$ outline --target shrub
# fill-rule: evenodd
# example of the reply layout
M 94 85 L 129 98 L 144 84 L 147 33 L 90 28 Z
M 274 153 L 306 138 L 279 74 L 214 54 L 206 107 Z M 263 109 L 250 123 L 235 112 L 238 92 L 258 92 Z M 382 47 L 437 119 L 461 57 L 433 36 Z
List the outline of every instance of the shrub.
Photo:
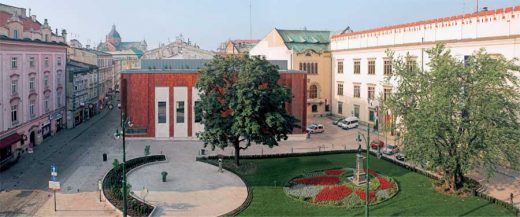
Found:
M 144 149 L 144 156 L 146 156 L 150 155 L 150 145 L 146 145 Z
M 380 189 L 384 190 L 386 189 L 393 188 L 393 183 L 389 181 L 382 177 L 377 177 L 378 180 L 380 184 Z

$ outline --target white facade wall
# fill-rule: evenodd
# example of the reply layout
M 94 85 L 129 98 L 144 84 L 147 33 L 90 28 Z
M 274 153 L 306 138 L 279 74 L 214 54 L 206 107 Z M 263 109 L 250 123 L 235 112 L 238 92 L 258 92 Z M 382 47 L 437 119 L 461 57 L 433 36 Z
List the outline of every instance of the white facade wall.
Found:
M 183 87 L 175 86 L 174 88 L 173 86 L 174 98 L 174 108 L 173 112 L 174 116 L 174 137 L 179 138 L 184 138 L 188 137 L 188 121 L 192 121 L 188 119 L 188 112 L 187 107 L 188 109 L 187 90 L 188 92 L 187 87 Z M 183 110 L 180 106 L 179 108 L 179 103 L 183 103 Z M 178 109 L 182 110 L 183 111 L 179 111 Z M 183 116 L 181 117 L 178 116 Z
M 332 83 L 333 87 L 332 100 L 332 110 L 333 114 L 347 117 L 353 114 L 355 105 L 359 106 L 360 121 L 369 122 L 369 110 L 377 108 L 377 102 L 368 103 L 368 85 L 375 85 L 375 91 L 376 99 L 381 96 L 385 88 L 395 88 L 395 84 L 386 82 L 384 74 L 384 60 L 387 56 L 386 51 L 391 50 L 395 52 L 396 56 L 404 56 L 408 54 L 415 57 L 418 65 L 428 71 L 429 56 L 423 51 L 434 46 L 438 42 L 444 42 L 453 55 L 463 60 L 465 55 L 471 55 L 476 51 L 484 47 L 489 54 L 500 54 L 509 59 L 514 58 L 520 58 L 520 10 L 512 10 L 508 13 L 497 13 L 486 12 L 488 15 L 463 19 L 412 26 L 397 28 L 365 33 L 350 33 L 345 36 L 335 36 L 331 43 L 333 67 Z M 368 75 L 368 59 L 376 59 L 375 75 Z M 354 59 L 359 59 L 361 63 L 361 74 L 354 74 Z M 360 98 L 354 98 L 354 85 L 360 85 Z M 344 73 L 338 74 L 337 61 L 343 61 Z M 338 96 L 338 83 L 344 83 L 343 96 Z M 343 102 L 343 114 L 338 114 L 338 102 Z
M 196 87 L 192 87 L 192 103 L 193 101 L 192 110 L 192 137 L 196 138 L 197 133 L 201 132 L 204 130 L 204 126 L 201 122 L 197 123 L 195 121 L 195 102 L 199 101 L 200 99 L 200 95 L 198 90 Z
M 288 69 L 292 71 L 292 51 L 291 51 L 285 46 L 276 47 L 272 46 L 269 46 L 270 41 L 268 41 L 265 37 L 264 39 L 260 41 L 257 45 L 250 50 L 249 54 L 252 56 L 263 56 L 268 60 L 287 60 L 288 64 Z M 270 34 L 273 35 L 275 34 Z
M 170 121 L 169 114 L 170 105 L 169 98 L 169 87 L 155 87 L 155 108 L 156 114 L 154 115 L 155 119 L 155 137 L 158 138 L 169 138 L 169 119 Z M 159 102 L 166 102 L 166 106 L 165 111 L 166 119 L 165 123 L 159 123 L 158 114 L 158 110 L 159 112 L 158 106 Z

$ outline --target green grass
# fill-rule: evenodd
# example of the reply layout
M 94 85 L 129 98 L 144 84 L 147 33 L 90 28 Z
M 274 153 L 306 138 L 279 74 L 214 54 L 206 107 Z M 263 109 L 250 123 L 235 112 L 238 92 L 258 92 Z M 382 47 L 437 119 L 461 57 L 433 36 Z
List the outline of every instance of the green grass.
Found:
M 364 216 L 364 208 L 349 209 L 311 205 L 291 198 L 285 195 L 282 186 L 294 177 L 306 172 L 331 168 L 344 167 L 355 168 L 355 154 L 336 154 L 330 155 L 303 157 L 294 157 L 252 160 L 242 160 L 242 162 L 251 162 L 257 165 L 256 172 L 243 176 L 252 188 L 253 192 L 253 199 L 249 207 L 239 215 L 243 216 Z M 370 207 L 370 216 L 514 216 L 513 212 L 477 197 L 468 197 L 463 199 L 438 193 L 433 190 L 430 179 L 422 175 L 412 172 L 388 162 L 374 158 L 370 158 L 370 168 L 382 174 L 390 176 L 399 183 L 400 192 L 392 199 Z

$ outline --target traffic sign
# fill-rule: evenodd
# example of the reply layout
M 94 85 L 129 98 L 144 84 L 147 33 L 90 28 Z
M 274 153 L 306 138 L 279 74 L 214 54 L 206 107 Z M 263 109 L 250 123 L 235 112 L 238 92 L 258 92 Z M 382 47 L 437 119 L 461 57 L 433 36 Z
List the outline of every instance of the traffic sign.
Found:
M 59 191 L 60 189 L 60 182 L 54 181 L 49 181 L 49 190 L 55 191 Z

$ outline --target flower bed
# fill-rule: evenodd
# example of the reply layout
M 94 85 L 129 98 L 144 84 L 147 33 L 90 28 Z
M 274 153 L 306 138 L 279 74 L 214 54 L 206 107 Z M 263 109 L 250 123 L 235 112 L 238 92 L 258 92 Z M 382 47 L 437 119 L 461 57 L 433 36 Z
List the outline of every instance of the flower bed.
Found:
M 354 169 L 348 168 L 331 169 L 309 172 L 291 180 L 285 185 L 284 190 L 287 195 L 293 198 L 313 204 L 328 205 L 352 208 L 353 207 L 359 207 L 365 204 L 365 185 L 358 186 L 351 182 Z M 398 191 L 397 184 L 390 178 L 382 175 L 372 170 L 367 170 L 370 177 L 369 192 L 369 198 L 370 204 L 376 204 L 387 200 L 393 197 Z
M 352 193 L 352 188 L 351 190 L 348 186 L 342 185 L 341 186 L 327 187 L 326 187 L 317 194 L 314 200 L 316 203 L 324 201 L 336 201 L 341 200 L 348 196 Z
M 317 176 L 313 177 L 309 177 L 296 179 L 293 181 L 299 184 L 314 185 L 333 185 L 338 183 L 339 182 L 339 178 L 334 176 Z

